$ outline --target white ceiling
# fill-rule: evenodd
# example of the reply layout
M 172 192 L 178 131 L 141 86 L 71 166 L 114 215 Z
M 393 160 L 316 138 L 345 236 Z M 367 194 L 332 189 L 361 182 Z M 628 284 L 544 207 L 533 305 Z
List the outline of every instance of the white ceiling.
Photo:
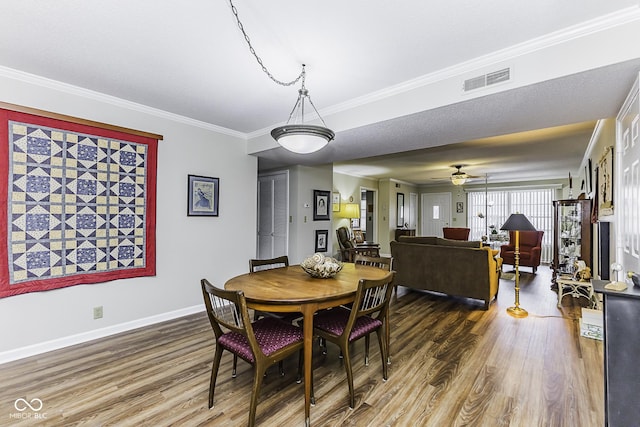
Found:
M 556 178 L 578 171 L 596 119 L 614 116 L 640 69 L 640 6 L 637 0 L 539 0 L 533 3 L 502 0 L 441 2 L 364 0 L 340 1 L 234 0 L 242 22 L 258 54 L 277 79 L 290 81 L 299 73 L 302 62 L 307 65 L 306 87 L 328 126 L 336 130 L 336 140 L 317 154 L 302 156 L 290 154 L 270 141 L 268 129 L 285 121 L 297 95 L 298 86 L 282 87 L 270 81 L 250 54 L 227 1 L 107 0 L 92 2 L 84 0 L 3 0 L 0 9 L 0 72 L 18 78 L 46 77 L 40 84 L 60 82 L 157 109 L 248 140 L 248 152 L 259 156 L 261 169 L 291 164 L 335 163 L 336 170 L 357 175 L 396 179 L 423 184 L 452 173 L 452 164 L 467 164 L 465 171 L 497 181 Z M 459 86 L 463 80 L 504 66 L 511 67 L 514 81 L 471 94 L 463 94 Z M 522 132 L 571 124 L 557 134 Z

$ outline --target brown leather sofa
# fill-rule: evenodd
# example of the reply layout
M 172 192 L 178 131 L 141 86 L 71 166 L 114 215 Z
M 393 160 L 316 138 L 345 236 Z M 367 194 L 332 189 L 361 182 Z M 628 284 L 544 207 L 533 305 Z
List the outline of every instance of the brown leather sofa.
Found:
M 540 264 L 541 252 L 541 245 L 544 233 L 544 231 L 520 231 L 519 242 L 519 267 L 525 266 L 532 267 L 534 273 L 536 273 L 537 268 Z M 501 256 L 503 260 L 503 264 L 515 265 L 515 232 L 510 230 L 510 244 L 501 246 Z
M 497 296 L 499 283 L 499 276 L 501 269 L 501 258 L 494 258 L 497 252 L 488 247 L 481 247 L 481 241 L 459 241 L 434 237 L 422 237 L 400 236 L 398 241 L 391 241 L 391 251 L 393 259 L 393 269 L 397 272 L 393 284 L 423 290 L 439 292 L 450 295 L 484 300 L 484 309 L 488 309 L 490 302 Z

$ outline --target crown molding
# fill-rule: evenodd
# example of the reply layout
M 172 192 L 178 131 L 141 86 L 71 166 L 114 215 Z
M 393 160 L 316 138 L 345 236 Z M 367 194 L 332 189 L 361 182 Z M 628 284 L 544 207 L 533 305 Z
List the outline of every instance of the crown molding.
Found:
M 509 47 L 504 49 L 421 76 L 332 106 L 323 108 L 319 112 L 322 117 L 326 117 L 377 102 L 398 95 L 495 65 L 501 63 L 512 62 L 519 57 L 559 45 L 577 39 L 608 30 L 640 20 L 640 6 L 631 6 L 612 13 L 601 16 Z M 268 134 L 275 125 L 257 130 L 247 134 L 249 140 Z
M 102 93 L 43 77 L 6 67 L 0 65 L 0 77 L 4 77 L 26 83 L 69 94 L 101 102 L 122 108 L 142 113 L 180 123 L 212 131 L 245 140 L 247 139 L 247 134 L 212 124 L 176 114 Z
M 518 57 L 565 43 L 572 40 L 611 29 L 623 25 L 640 20 L 640 6 L 632 6 L 600 17 L 571 26 L 483 56 L 436 71 L 366 95 L 355 99 L 320 110 L 320 114 L 324 117 L 333 114 L 361 106 L 441 81 L 506 61 L 511 61 Z

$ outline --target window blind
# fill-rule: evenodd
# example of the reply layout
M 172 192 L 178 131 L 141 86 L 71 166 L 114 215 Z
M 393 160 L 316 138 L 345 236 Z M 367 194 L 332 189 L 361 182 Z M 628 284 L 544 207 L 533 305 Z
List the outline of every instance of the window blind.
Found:
M 468 212 L 467 223 L 470 230 L 470 240 L 480 240 L 483 235 L 490 235 L 492 226 L 500 232 L 500 228 L 512 213 L 521 213 L 525 215 L 537 230 L 544 230 L 544 235 L 542 245 L 541 262 L 550 263 L 552 259 L 553 215 L 553 206 L 554 190 L 549 188 L 490 191 L 469 191 L 468 196 Z

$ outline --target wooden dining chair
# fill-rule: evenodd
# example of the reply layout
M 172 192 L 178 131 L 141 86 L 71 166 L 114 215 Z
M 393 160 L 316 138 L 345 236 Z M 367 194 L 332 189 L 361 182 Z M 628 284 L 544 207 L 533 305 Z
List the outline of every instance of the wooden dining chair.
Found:
M 392 270 L 393 261 L 393 257 L 374 257 L 356 254 L 354 261 L 355 264 L 367 265 L 383 269 L 383 270 L 390 271 Z M 388 350 L 390 346 L 390 330 L 388 322 L 385 326 L 385 337 L 387 345 Z M 365 337 L 366 343 L 366 349 L 369 345 L 369 336 Z M 390 364 L 391 362 L 389 354 L 389 350 L 387 356 L 387 363 Z M 397 285 L 393 285 L 393 289 L 396 293 L 397 297 Z
M 368 256 L 360 254 L 356 254 L 354 258 L 354 263 L 357 264 L 366 265 L 375 267 L 380 268 L 387 271 L 391 271 L 393 258 L 391 257 L 378 257 Z
M 251 273 L 258 271 L 267 270 L 276 268 L 289 267 L 289 261 L 288 256 L 285 255 L 274 258 L 268 259 L 249 259 L 249 269 Z
M 249 259 L 249 270 L 251 274 L 259 271 L 269 270 L 278 268 L 289 267 L 289 260 L 287 255 L 277 257 L 268 259 Z M 296 320 L 302 317 L 302 313 L 275 313 L 256 310 L 254 312 L 254 320 L 257 320 L 262 317 L 267 317 L 265 316 L 276 318 L 288 323 L 292 323 Z M 283 360 L 279 364 L 279 371 L 281 376 L 285 376 Z M 234 355 L 234 361 L 233 368 L 235 373 L 237 362 L 237 357 Z
M 340 307 L 323 311 L 314 317 L 314 331 L 318 336 L 339 346 L 344 358 L 344 362 L 349 389 L 349 404 L 352 409 L 355 405 L 355 398 L 349 344 L 365 336 L 365 364 L 368 365 L 368 336 L 375 331 L 377 336 L 381 354 L 383 377 L 385 381 L 388 377 L 388 343 L 383 328 L 388 319 L 389 312 L 388 307 L 392 289 L 392 283 L 395 272 L 391 271 L 384 278 L 377 280 L 360 279 L 352 308 Z
M 249 267 L 250 273 L 278 268 L 289 267 L 289 261 L 288 256 L 285 255 L 269 259 L 249 259 Z M 302 313 L 276 313 L 260 311 L 254 311 L 254 321 L 263 316 L 268 316 L 275 317 L 287 322 L 292 322 L 302 317 Z
M 225 350 L 251 364 L 254 368 L 254 375 L 248 422 L 248 426 L 254 426 L 257 402 L 264 373 L 269 366 L 283 360 L 298 351 L 299 355 L 299 371 L 301 371 L 303 360 L 303 332 L 299 327 L 270 317 L 265 317 L 253 322 L 250 319 L 244 295 L 241 291 L 228 291 L 217 288 L 210 284 L 207 279 L 201 279 L 201 287 L 207 314 L 216 338 L 216 349 L 212 367 L 209 392 L 209 408 L 213 407 L 216 380 L 222 355 Z

